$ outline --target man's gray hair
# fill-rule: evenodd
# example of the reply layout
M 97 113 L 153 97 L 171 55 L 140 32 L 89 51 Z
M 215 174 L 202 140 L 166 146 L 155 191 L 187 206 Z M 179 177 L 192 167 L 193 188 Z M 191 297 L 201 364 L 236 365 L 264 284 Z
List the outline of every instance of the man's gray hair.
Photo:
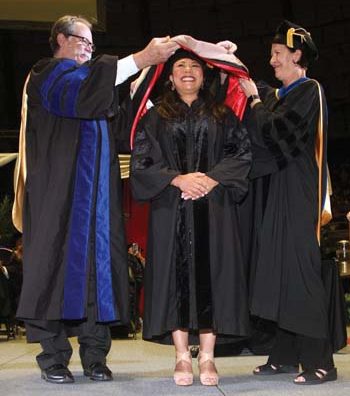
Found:
M 81 16 L 77 16 L 65 15 L 57 20 L 52 27 L 49 42 L 54 55 L 58 51 L 59 45 L 57 41 L 57 37 L 60 32 L 66 36 L 74 33 L 74 25 L 78 22 L 85 24 L 90 30 L 92 28 L 92 24 L 85 18 Z

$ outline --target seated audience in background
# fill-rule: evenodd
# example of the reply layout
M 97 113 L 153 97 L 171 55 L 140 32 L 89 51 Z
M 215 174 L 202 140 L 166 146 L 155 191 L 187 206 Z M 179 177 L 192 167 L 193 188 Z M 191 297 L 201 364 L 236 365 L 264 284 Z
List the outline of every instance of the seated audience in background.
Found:
M 15 247 L 9 261 L 0 266 L 1 269 L 9 281 L 9 288 L 11 301 L 11 305 L 14 313 L 16 312 L 20 295 L 22 284 L 23 272 L 23 268 L 22 257 L 23 253 L 22 238 L 19 238 L 16 243 Z
M 140 304 L 141 291 L 143 286 L 144 272 L 145 259 L 142 255 L 140 247 L 137 243 L 133 243 L 128 246 L 128 258 L 129 274 L 130 296 L 130 309 L 131 321 L 132 321 L 136 331 L 140 330 L 141 325 Z

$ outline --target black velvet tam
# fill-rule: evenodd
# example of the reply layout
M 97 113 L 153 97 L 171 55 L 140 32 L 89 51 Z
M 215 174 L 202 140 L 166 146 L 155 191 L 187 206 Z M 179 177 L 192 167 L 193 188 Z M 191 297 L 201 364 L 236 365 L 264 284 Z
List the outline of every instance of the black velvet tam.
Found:
M 293 23 L 285 19 L 278 27 L 274 37 L 271 43 L 283 44 L 290 48 L 295 50 L 298 49 L 302 50 L 309 62 L 317 60 L 318 56 L 318 51 L 316 46 L 312 38 L 310 33 L 300 26 Z

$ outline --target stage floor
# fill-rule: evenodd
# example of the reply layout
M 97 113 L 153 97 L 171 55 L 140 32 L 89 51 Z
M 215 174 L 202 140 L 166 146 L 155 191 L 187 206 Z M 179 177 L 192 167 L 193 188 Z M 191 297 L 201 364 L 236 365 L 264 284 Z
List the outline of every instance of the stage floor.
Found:
M 198 377 L 198 371 L 194 361 L 195 379 L 193 386 L 189 387 L 177 387 L 172 380 L 172 373 L 174 362 L 174 352 L 173 347 L 160 345 L 142 341 L 141 339 L 113 340 L 112 348 L 108 358 L 108 364 L 114 375 L 114 381 L 102 383 L 94 382 L 83 376 L 78 354 L 78 346 L 75 338 L 71 339 L 74 351 L 70 366 L 76 382 L 72 384 L 57 385 L 47 383 L 40 379 L 40 372 L 36 364 L 35 357 L 40 351 L 38 344 L 27 344 L 24 338 L 8 341 L 3 337 L 0 337 L 0 394 L 8 396 L 95 395 L 131 396 L 214 395 L 275 396 L 291 395 L 340 396 L 350 395 L 350 345 L 335 355 L 335 362 L 338 369 L 338 381 L 326 383 L 319 386 L 297 386 L 292 383 L 293 376 L 285 374 L 268 377 L 259 377 L 252 375 L 252 368 L 267 361 L 265 356 L 242 355 L 233 357 L 222 357 L 215 359 L 220 376 L 220 382 L 218 387 L 205 387 L 200 384 Z

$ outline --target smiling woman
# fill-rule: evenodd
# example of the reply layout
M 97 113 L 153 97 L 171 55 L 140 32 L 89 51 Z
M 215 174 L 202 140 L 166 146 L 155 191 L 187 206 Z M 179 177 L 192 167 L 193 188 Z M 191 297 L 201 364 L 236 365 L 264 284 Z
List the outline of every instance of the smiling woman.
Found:
M 102 0 L 77 0 L 73 1 L 67 0 L 50 0 L 50 7 L 47 7 L 47 0 L 2 0 L 0 3 L 0 26 L 10 28 L 21 28 L 33 26 L 33 23 L 46 27 L 48 23 L 55 21 L 59 17 L 64 14 L 79 15 L 84 9 L 84 15 L 97 21 L 97 24 L 100 29 L 104 29 L 104 6 Z
M 172 73 L 169 77 L 172 85 L 172 89 L 177 91 L 183 101 L 189 105 L 191 105 L 194 100 L 197 99 L 199 90 L 203 83 L 203 72 L 202 65 L 199 61 L 189 58 L 182 58 L 175 62 L 174 63 Z
M 174 344 L 176 356 L 174 379 L 177 386 L 190 386 L 193 382 L 192 358 L 188 348 L 189 344 L 200 344 L 198 358 L 200 383 L 209 386 L 216 386 L 219 380 L 214 361 L 214 347 L 216 342 L 226 342 L 248 333 L 248 315 L 244 274 L 238 225 L 237 204 L 246 195 L 251 155 L 247 132 L 238 119 L 224 104 L 223 95 L 216 95 L 215 88 L 220 92 L 225 92 L 226 86 L 221 87 L 219 69 L 210 68 L 204 60 L 191 51 L 179 49 L 169 59 L 164 68 L 163 85 L 155 106 L 144 115 L 137 127 L 131 159 L 131 186 L 134 199 L 150 202 L 147 253 L 145 272 L 145 302 L 143 326 L 143 338 L 149 341 Z

